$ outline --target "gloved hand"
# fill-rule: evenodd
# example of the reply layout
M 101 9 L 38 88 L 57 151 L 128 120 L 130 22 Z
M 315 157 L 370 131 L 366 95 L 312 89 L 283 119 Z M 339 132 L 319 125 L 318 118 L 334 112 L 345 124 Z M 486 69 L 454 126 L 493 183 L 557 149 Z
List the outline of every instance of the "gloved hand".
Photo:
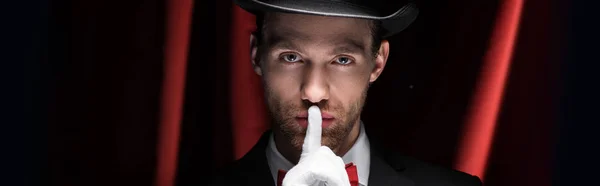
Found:
M 345 164 L 341 157 L 337 156 L 328 146 L 321 146 L 322 124 L 322 119 L 320 109 L 316 106 L 311 106 L 308 111 L 308 124 L 300 158 L 298 164 L 287 172 L 282 182 L 282 186 L 298 186 L 321 185 L 325 183 L 330 186 L 350 186 L 350 183 L 348 175 L 345 169 Z

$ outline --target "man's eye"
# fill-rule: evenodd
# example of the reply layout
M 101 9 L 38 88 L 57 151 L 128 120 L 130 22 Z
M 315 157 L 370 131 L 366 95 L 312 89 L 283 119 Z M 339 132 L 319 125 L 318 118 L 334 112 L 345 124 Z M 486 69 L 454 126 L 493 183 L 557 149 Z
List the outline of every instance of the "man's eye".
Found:
M 288 62 L 297 62 L 301 59 L 300 58 L 297 54 L 284 54 L 286 55 L 282 55 L 283 60 L 284 60 Z
M 334 61 L 342 65 L 346 65 L 351 63 L 354 61 L 351 58 L 347 57 L 340 57 L 338 58 Z

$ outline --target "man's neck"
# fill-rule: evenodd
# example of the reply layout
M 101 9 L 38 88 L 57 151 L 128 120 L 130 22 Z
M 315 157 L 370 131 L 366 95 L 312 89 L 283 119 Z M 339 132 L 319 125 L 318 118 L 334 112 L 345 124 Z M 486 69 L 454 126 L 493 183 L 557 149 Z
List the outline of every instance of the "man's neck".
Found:
M 294 148 L 289 143 L 290 140 L 285 140 L 283 135 L 277 130 L 272 132 L 276 133 L 275 134 L 274 139 L 276 147 L 278 150 L 286 159 L 294 164 L 298 163 L 300 157 L 301 151 Z M 360 133 L 360 117 L 354 124 L 350 132 L 344 140 L 336 147 L 330 147 L 331 149 L 336 155 L 341 157 L 347 153 L 351 149 L 353 145 L 357 140 Z

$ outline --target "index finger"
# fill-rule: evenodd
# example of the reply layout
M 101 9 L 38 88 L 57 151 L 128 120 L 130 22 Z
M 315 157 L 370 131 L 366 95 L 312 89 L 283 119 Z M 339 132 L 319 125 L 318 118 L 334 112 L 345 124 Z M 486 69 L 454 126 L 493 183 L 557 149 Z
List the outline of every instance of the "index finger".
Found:
M 321 147 L 322 123 L 322 121 L 321 112 L 318 106 L 311 106 L 308 110 L 308 122 L 307 129 L 304 141 L 303 143 L 302 154 L 307 154 L 313 152 L 317 150 Z

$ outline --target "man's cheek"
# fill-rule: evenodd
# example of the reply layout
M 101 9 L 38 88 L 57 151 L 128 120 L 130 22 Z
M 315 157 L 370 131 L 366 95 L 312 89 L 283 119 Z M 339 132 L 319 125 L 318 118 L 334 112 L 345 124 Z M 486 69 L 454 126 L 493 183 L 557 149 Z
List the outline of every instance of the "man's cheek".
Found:
M 300 84 L 297 80 L 292 77 L 279 77 L 281 78 L 276 78 L 269 82 L 273 90 L 278 96 L 283 97 L 289 97 L 289 95 L 293 95 L 299 93 L 299 88 Z

